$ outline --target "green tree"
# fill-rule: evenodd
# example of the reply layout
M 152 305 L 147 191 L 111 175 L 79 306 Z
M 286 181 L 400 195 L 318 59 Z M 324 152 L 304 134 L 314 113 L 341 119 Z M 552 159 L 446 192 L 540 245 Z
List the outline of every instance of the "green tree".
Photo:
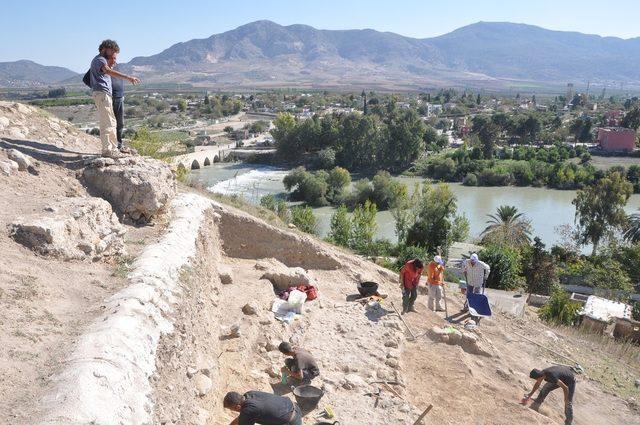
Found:
M 441 251 L 446 255 L 449 249 L 451 224 L 456 212 L 456 198 L 448 185 L 439 183 L 435 188 L 429 185 L 424 185 L 418 195 L 412 198 L 413 207 L 414 211 L 411 216 L 411 222 L 408 227 L 406 239 L 406 244 L 423 247 L 431 254 Z
M 425 150 L 424 138 L 425 126 L 415 110 L 411 109 L 407 110 L 401 110 L 393 109 L 386 117 L 385 121 L 386 125 L 386 149 L 384 160 L 388 167 L 397 170 L 402 170 L 408 167 L 422 155 Z
M 508 290 L 512 290 L 521 285 L 520 275 L 521 259 L 518 250 L 506 246 L 490 245 L 478 253 L 481 259 L 491 267 L 491 272 L 487 279 L 487 287 Z
M 496 244 L 501 246 L 520 247 L 529 245 L 531 241 L 531 227 L 530 220 L 526 219 L 523 213 L 519 212 L 515 206 L 502 205 L 498 207 L 495 214 L 488 215 L 489 219 L 487 222 L 488 225 L 481 234 L 482 239 L 481 244 Z
M 331 219 L 330 231 L 328 235 L 328 240 L 337 245 L 347 247 L 350 245 L 352 230 L 352 222 L 348 215 L 347 209 L 345 205 L 341 205 L 332 216 Z
M 296 130 L 296 121 L 292 114 L 286 113 L 279 113 L 273 122 L 274 126 L 271 132 L 275 142 L 277 151 L 280 156 L 286 160 L 292 160 L 298 158 L 302 151 L 302 147 L 300 146 L 295 134 Z
M 556 264 L 552 256 L 545 250 L 545 246 L 542 242 L 539 237 L 535 237 L 533 246 L 524 251 L 523 260 L 522 272 L 525 278 L 527 288 L 527 292 L 544 295 L 550 295 L 558 285 L 558 278 Z
M 640 213 L 636 213 L 628 216 L 627 223 L 625 228 L 624 235 L 624 239 L 630 242 L 635 243 L 640 242 Z
M 495 141 L 499 133 L 499 128 L 487 115 L 479 115 L 473 118 L 472 132 L 477 135 L 481 143 L 483 154 L 485 159 L 489 159 L 493 158 L 493 153 L 495 146 Z
M 376 220 L 377 208 L 375 204 L 367 201 L 362 205 L 358 205 L 353 212 L 352 219 L 352 232 L 350 246 L 358 252 L 364 254 L 368 253 L 372 245 L 377 226 Z
M 627 218 L 624 207 L 632 193 L 632 186 L 619 172 L 613 172 L 608 176 L 601 179 L 593 185 L 579 191 L 572 202 L 576 208 L 575 219 L 578 225 L 580 237 L 580 243 L 584 244 L 593 243 L 592 255 L 596 254 L 600 241 L 604 238 L 613 235 L 614 231 L 622 229 L 627 223 Z
M 208 94 L 205 94 L 204 101 L 204 105 L 210 105 L 210 100 Z
M 269 194 L 260 198 L 260 205 L 265 208 L 271 211 L 276 212 L 277 210 L 277 205 L 275 196 L 271 194 Z
M 336 153 L 334 149 L 329 147 L 318 152 L 318 164 L 320 168 L 327 169 L 334 167 L 336 160 Z
M 470 233 L 470 223 L 468 219 L 464 213 L 461 215 L 456 215 L 452 221 L 449 239 L 451 243 L 456 242 L 464 242 L 468 240 Z
M 316 217 L 314 216 L 312 208 L 308 207 L 309 206 L 303 207 L 299 206 L 291 209 L 291 219 L 293 224 L 299 229 L 304 232 L 315 235 L 317 234 L 317 224 Z
M 328 188 L 328 193 L 327 195 L 329 200 L 334 201 L 341 199 L 346 188 L 350 185 L 351 181 L 351 176 L 349 172 L 345 169 L 340 167 L 334 167 L 328 174 L 327 180 Z
M 640 106 L 635 106 L 633 109 L 626 113 L 622 121 L 621 122 L 621 126 L 632 129 L 637 131 L 640 126 Z
M 187 104 L 186 100 L 182 99 L 181 98 L 178 102 L 177 106 L 179 111 L 181 112 L 185 112 L 187 108 Z

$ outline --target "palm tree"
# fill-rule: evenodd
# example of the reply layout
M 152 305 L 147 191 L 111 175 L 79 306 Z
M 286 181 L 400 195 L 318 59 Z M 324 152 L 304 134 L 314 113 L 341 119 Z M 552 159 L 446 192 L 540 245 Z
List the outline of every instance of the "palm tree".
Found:
M 531 225 L 529 220 L 514 206 L 503 205 L 497 208 L 496 214 L 492 214 L 488 215 L 489 219 L 487 222 L 488 225 L 481 234 L 482 239 L 481 244 L 496 244 L 518 247 L 531 244 Z
M 625 230 L 624 235 L 624 239 L 633 243 L 640 242 L 640 213 L 635 213 L 637 214 L 632 214 L 628 216 L 628 223 Z

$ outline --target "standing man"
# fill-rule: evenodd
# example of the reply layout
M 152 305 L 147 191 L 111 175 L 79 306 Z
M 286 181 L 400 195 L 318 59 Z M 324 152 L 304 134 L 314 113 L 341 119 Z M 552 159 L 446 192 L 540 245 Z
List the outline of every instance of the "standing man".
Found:
M 282 370 L 285 374 L 294 378 L 302 382 L 302 384 L 310 384 L 313 379 L 319 375 L 319 369 L 316 361 L 312 355 L 307 351 L 298 347 L 292 347 L 290 343 L 286 342 L 279 343 L 279 351 L 286 356 L 292 357 L 285 359 L 285 365 Z
M 421 275 L 423 271 L 423 264 L 418 258 L 407 261 L 400 271 L 400 279 L 403 301 L 403 309 L 402 314 L 409 312 L 417 312 L 414 307 L 414 304 L 417 297 L 417 289 Z
M 103 156 L 116 158 L 121 156 L 117 149 L 117 136 L 116 131 L 117 123 L 114 115 L 112 99 L 112 92 L 111 77 L 129 81 L 133 84 L 139 84 L 138 78 L 125 75 L 112 69 L 109 65 L 109 60 L 117 63 L 117 55 L 120 49 L 117 43 L 112 40 L 103 40 L 99 47 L 99 54 L 92 60 L 90 68 L 90 83 L 92 94 L 98 113 Z
M 533 369 L 530 373 L 530 378 L 537 380 L 531 392 L 523 398 L 523 404 L 525 404 L 540 386 L 543 380 L 546 382 L 531 406 L 531 408 L 537 411 L 549 393 L 558 388 L 562 388 L 564 396 L 565 414 L 565 425 L 571 425 L 573 418 L 573 411 L 572 402 L 575 391 L 576 382 L 574 372 L 570 367 L 564 366 L 553 366 L 543 370 Z
M 124 125 L 124 80 L 117 78 L 111 78 L 112 90 L 112 104 L 115 118 L 117 123 L 116 127 L 117 145 L 118 150 L 123 153 L 130 153 L 123 145 L 122 137 Z M 116 70 L 117 63 L 116 62 L 116 57 L 112 55 L 108 60 L 108 65 L 112 70 Z
M 292 402 L 289 398 L 259 391 L 250 391 L 242 395 L 236 392 L 228 392 L 225 396 L 223 402 L 223 407 L 239 413 L 238 417 L 231 422 L 230 425 L 252 425 L 256 424 L 273 425 L 302 425 L 302 416 L 298 405 Z
M 469 259 L 465 260 L 463 268 L 463 273 L 467 283 L 467 290 L 477 294 L 481 292 L 485 282 L 490 272 L 490 266 L 479 260 L 478 254 L 473 253 Z
M 427 268 L 428 299 L 428 308 L 432 311 L 444 311 L 441 306 L 441 301 L 443 294 L 443 290 L 442 286 L 444 283 L 444 262 L 441 256 L 436 255 L 433 260 L 429 264 Z M 435 302 L 435 310 L 434 309 L 434 300 Z

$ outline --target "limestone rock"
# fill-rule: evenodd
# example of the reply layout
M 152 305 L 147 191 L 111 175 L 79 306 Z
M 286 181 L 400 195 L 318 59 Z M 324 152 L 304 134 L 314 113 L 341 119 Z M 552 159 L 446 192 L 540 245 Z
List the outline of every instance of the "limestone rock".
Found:
M 246 304 L 242 307 L 242 312 L 246 315 L 256 315 L 258 311 L 259 307 L 256 302 L 253 302 L 253 301 Z
M 32 164 L 32 160 L 26 155 L 19 151 L 15 149 L 7 149 L 7 157 L 11 160 L 17 163 L 20 171 L 24 171 L 28 169 Z
M 236 338 L 240 337 L 240 326 L 239 322 L 234 324 L 226 327 L 221 328 L 220 339 L 227 339 Z
M 99 198 L 80 198 L 67 198 L 48 206 L 48 211 L 21 218 L 10 225 L 11 236 L 18 242 L 43 255 L 49 255 L 66 259 L 96 259 L 106 256 L 125 253 L 123 238 L 125 231 L 124 227 L 120 224 L 109 203 Z
M 348 390 L 361 389 L 366 388 L 368 385 L 364 379 L 358 375 L 353 374 L 349 374 L 344 377 L 342 387 Z
M 312 285 L 312 279 L 305 270 L 299 267 L 288 267 L 276 259 L 271 258 L 266 260 L 260 261 L 254 268 L 265 271 L 261 278 L 268 280 L 279 290 L 285 290 L 291 286 L 306 285 Z
M 221 265 L 218 265 L 218 273 L 222 284 L 224 285 L 228 285 L 233 283 L 233 275 L 231 267 L 228 266 L 223 264 L 219 264 Z
M 6 175 L 10 175 L 15 172 L 19 170 L 19 165 L 15 161 L 8 159 L 0 159 L 0 171 L 4 174 Z
M 206 395 L 212 388 L 213 383 L 211 379 L 203 374 L 197 374 L 194 378 L 194 383 L 198 396 L 202 397 Z
M 129 157 L 113 160 L 113 165 L 109 159 L 100 158 L 90 163 L 83 171 L 83 178 L 86 184 L 92 192 L 110 202 L 116 211 L 126 215 L 136 222 L 147 222 L 160 213 L 175 195 L 177 189 L 175 177 L 168 164 L 158 160 L 138 157 Z

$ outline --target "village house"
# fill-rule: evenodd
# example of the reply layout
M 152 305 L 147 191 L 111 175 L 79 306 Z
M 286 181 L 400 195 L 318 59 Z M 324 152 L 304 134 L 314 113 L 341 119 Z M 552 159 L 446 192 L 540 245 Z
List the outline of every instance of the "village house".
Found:
M 598 129 L 596 141 L 600 148 L 607 152 L 630 152 L 634 150 L 636 146 L 636 134 L 634 130 L 620 127 L 604 127 Z

